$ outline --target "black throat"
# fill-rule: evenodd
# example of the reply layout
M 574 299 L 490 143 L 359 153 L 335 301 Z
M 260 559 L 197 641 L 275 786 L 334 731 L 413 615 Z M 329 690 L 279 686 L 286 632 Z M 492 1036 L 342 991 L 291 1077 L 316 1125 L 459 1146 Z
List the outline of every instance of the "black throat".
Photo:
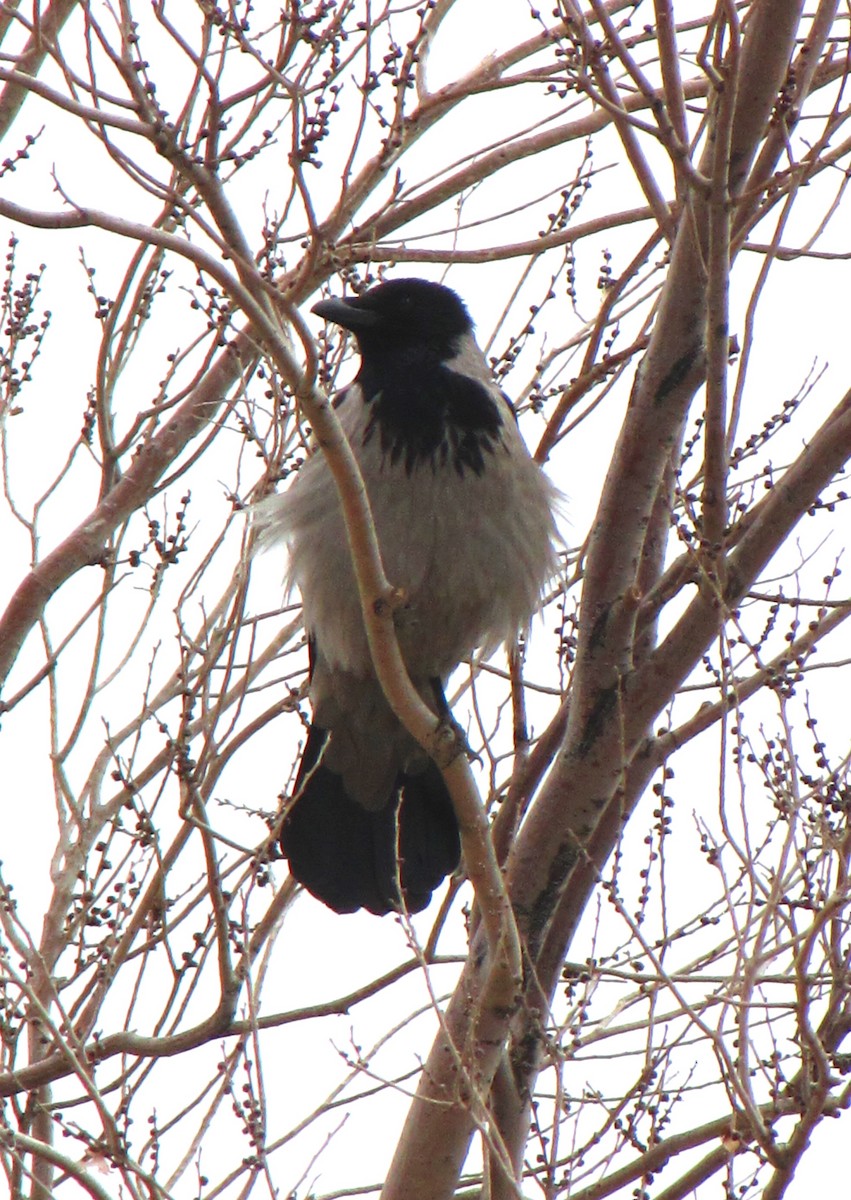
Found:
M 401 462 L 409 475 L 418 467 L 425 465 L 435 468 L 451 465 L 460 474 L 470 471 L 479 476 L 484 470 L 486 457 L 499 446 L 503 419 L 499 398 L 485 383 L 455 370 L 430 347 L 397 348 L 386 354 L 371 352 L 364 358 L 357 379 L 370 414 L 363 438 L 364 445 L 378 435 L 382 452 L 395 464 Z

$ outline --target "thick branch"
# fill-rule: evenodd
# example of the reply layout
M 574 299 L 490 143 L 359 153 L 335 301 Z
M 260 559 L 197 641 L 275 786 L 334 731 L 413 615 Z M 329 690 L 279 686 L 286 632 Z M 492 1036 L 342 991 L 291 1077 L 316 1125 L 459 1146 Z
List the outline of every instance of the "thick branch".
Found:
M 141 450 L 118 482 L 81 524 L 35 566 L 18 587 L 0 621 L 0 683 L 5 681 L 27 636 L 43 614 L 47 604 L 60 587 L 78 571 L 101 562 L 106 543 L 115 530 L 148 500 L 160 477 L 191 440 L 207 427 L 244 369 L 241 354 L 255 354 L 250 340 L 243 334 L 221 355 L 202 381 L 171 419 Z

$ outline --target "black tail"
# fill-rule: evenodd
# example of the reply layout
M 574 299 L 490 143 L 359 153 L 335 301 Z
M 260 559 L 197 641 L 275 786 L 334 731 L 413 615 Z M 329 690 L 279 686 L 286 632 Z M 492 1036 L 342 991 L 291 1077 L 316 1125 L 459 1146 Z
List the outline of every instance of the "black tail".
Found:
M 400 909 L 399 880 L 407 909 L 415 913 L 428 905 L 433 891 L 460 862 L 460 836 L 451 801 L 439 769 L 431 762 L 418 774 L 399 773 L 386 805 L 377 811 L 366 810 L 346 793 L 341 777 L 318 761 L 328 732 L 313 726 L 304 751 L 295 790 L 297 799 L 283 823 L 280 844 L 294 877 L 317 898 L 340 914 L 364 908 L 378 916 Z

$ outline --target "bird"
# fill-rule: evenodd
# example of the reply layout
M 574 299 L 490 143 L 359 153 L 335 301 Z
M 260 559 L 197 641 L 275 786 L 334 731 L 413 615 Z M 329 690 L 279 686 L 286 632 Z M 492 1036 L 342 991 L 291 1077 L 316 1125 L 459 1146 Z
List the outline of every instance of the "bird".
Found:
M 499 388 L 475 339 L 473 322 L 460 296 L 446 285 L 420 278 L 391 278 L 348 296 L 323 298 L 311 311 L 354 336 L 361 361 L 355 379 L 332 400 L 364 480 L 386 576 L 404 599 L 393 616 L 402 656 L 414 687 L 438 718 L 449 716 L 443 691 L 452 672 L 478 648 L 488 654 L 528 625 L 558 564 L 555 514 L 560 494 L 524 446 L 512 404 Z M 309 652 L 311 718 L 290 801 L 285 806 L 279 845 L 294 878 L 335 913 L 422 911 L 443 879 L 457 870 L 461 858 L 459 829 L 447 787 L 437 766 L 400 723 L 386 700 L 373 668 L 339 497 L 324 455 L 317 450 L 306 459 L 288 490 L 263 500 L 257 522 L 262 547 L 284 542 L 288 550 L 287 588 L 300 590 Z

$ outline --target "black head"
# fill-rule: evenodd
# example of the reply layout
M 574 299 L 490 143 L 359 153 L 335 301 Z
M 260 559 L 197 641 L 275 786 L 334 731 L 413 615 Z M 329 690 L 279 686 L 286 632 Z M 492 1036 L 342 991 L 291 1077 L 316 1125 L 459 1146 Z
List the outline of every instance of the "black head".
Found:
M 342 299 L 334 298 L 321 301 L 311 311 L 355 334 L 362 354 L 384 353 L 422 346 L 430 348 L 440 358 L 451 358 L 461 337 L 472 331 L 473 324 L 462 301 L 454 291 L 440 284 L 417 278 L 396 279 L 373 286 L 358 296 Z
M 449 462 L 460 475 L 467 471 L 482 474 L 486 456 L 498 445 L 505 411 L 497 390 L 485 380 L 485 363 L 471 374 L 465 369 L 462 342 L 474 326 L 458 294 L 443 285 L 420 279 L 396 279 L 372 287 L 355 298 L 323 300 L 312 311 L 356 334 L 362 362 L 356 378 L 358 396 L 370 410 L 363 436 L 364 446 L 375 437 L 390 463 L 402 463 L 409 474 L 423 464 L 432 470 Z

